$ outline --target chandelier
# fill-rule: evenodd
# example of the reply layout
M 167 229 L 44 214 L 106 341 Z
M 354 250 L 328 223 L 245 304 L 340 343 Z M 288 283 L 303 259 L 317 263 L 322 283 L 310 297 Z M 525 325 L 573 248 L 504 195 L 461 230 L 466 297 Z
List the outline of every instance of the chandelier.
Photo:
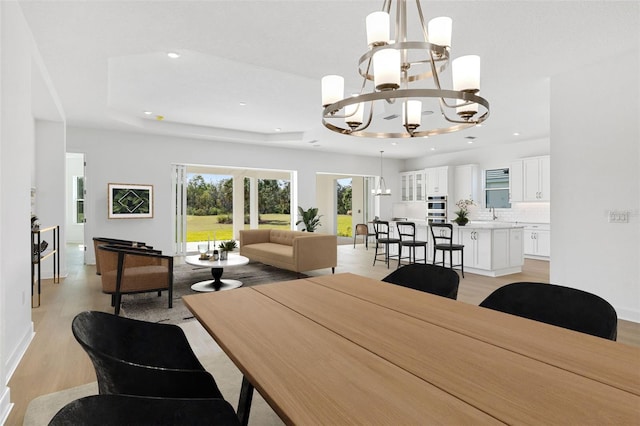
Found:
M 405 0 L 397 0 L 395 22 L 395 40 L 390 40 L 391 10 L 392 0 L 385 0 L 381 11 L 371 13 L 366 19 L 367 41 L 370 49 L 359 58 L 358 71 L 363 80 L 360 92 L 349 97 L 344 97 L 344 77 L 336 75 L 329 75 L 322 78 L 323 125 L 332 131 L 353 136 L 377 138 L 392 138 L 425 137 L 459 131 L 482 123 L 489 117 L 489 102 L 478 95 L 480 87 L 480 59 L 477 55 L 462 56 L 451 61 L 452 90 L 442 89 L 441 78 L 446 77 L 443 72 L 449 65 L 451 43 L 452 19 L 447 17 L 436 17 L 425 26 L 420 0 L 415 1 L 422 36 L 420 41 L 407 41 L 407 8 Z M 433 113 L 432 109 L 440 111 L 440 117 L 436 114 L 428 119 L 433 123 L 422 123 L 422 118 Z M 393 126 L 393 120 L 399 118 L 402 124 Z
M 377 184 L 376 188 L 371 191 L 375 196 L 391 196 L 391 189 L 388 189 L 386 186 L 383 175 L 383 161 L 382 156 L 384 151 L 380 151 L 380 177 Z

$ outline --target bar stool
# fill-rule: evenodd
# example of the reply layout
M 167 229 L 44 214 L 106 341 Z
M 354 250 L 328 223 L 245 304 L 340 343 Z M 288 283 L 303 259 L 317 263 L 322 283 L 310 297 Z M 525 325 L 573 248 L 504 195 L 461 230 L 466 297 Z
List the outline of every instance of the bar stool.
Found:
M 400 238 L 391 238 L 390 236 L 389 221 L 374 221 L 374 227 L 376 238 L 376 244 L 373 265 L 374 267 L 378 257 L 383 255 L 388 269 L 389 267 L 389 261 L 391 257 L 397 257 L 400 255 L 390 255 L 389 253 L 391 245 L 398 245 L 398 249 L 399 251 Z M 379 253 L 379 251 L 384 245 L 384 252 Z
M 452 269 L 456 266 L 460 266 L 461 268 L 462 277 L 464 278 L 464 245 L 452 243 L 453 239 L 453 225 L 441 223 L 432 223 L 430 226 L 431 234 L 434 242 L 433 257 L 433 264 L 436 265 L 441 263 L 444 268 L 445 266 L 445 252 L 448 251 L 450 259 L 450 268 Z M 461 263 L 457 265 L 453 264 L 453 251 L 460 251 L 460 257 Z M 436 262 L 436 251 L 440 249 L 443 253 L 443 258 L 442 262 Z
M 424 251 L 423 263 L 426 264 L 427 252 L 427 241 L 416 240 L 416 227 L 414 222 L 409 222 L 403 221 L 397 223 L 398 234 L 400 238 L 399 246 L 398 267 L 400 267 L 402 259 L 408 259 L 410 264 L 417 263 L 416 258 L 416 247 L 422 247 Z M 402 257 L 403 249 L 405 247 L 409 248 L 409 257 Z

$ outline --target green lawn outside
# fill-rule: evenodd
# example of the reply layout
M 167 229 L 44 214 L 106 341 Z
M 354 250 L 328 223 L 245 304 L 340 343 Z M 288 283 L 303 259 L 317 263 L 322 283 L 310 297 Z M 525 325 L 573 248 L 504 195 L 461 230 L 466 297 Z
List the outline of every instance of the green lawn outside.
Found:
M 192 242 L 212 240 L 220 241 L 223 240 L 228 240 L 232 238 L 232 224 L 218 224 L 218 216 L 199 216 L 187 215 L 187 242 Z M 259 224 L 259 229 L 266 229 L 270 228 L 283 229 L 290 229 L 289 215 L 283 214 L 261 214 L 260 217 L 263 222 L 268 222 Z M 347 236 L 352 236 L 351 216 L 347 215 L 338 215 L 338 235 Z M 249 229 L 249 225 L 245 224 L 245 229 Z

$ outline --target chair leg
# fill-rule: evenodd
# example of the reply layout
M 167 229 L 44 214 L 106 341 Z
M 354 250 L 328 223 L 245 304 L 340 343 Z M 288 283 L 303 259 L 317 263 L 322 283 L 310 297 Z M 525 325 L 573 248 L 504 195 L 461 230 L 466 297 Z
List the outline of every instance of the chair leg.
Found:
M 114 314 L 118 316 L 120 312 L 121 302 L 121 294 L 119 293 L 118 292 L 115 296 L 115 305 Z
M 463 249 L 461 249 L 461 268 L 462 276 L 464 279 L 464 260 Z

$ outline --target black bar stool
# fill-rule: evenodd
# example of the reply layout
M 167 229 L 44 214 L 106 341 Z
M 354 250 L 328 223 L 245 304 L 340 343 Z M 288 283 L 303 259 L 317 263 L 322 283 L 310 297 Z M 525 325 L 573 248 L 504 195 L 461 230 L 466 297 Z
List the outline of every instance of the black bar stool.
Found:
M 434 242 L 433 257 L 433 264 L 436 265 L 441 263 L 444 268 L 445 266 L 445 252 L 448 251 L 450 259 L 450 268 L 453 269 L 456 265 L 461 267 L 462 276 L 464 279 L 464 255 L 463 253 L 464 245 L 458 244 L 453 244 L 453 225 L 441 223 L 432 223 L 430 226 L 432 237 Z M 453 251 L 460 251 L 460 257 L 461 263 L 457 265 L 453 264 Z M 437 250 L 443 251 L 442 262 L 436 262 L 436 254 Z
M 400 255 L 390 255 L 389 250 L 392 245 L 398 245 L 398 249 L 399 251 L 400 238 L 391 238 L 390 236 L 389 221 L 374 221 L 374 228 L 376 236 L 376 245 L 373 265 L 375 266 L 376 261 L 379 256 L 384 256 L 383 258 L 388 268 L 389 268 L 389 261 L 391 257 L 397 257 Z M 379 252 L 382 248 L 384 246 L 384 252 Z
M 410 264 L 417 263 L 416 256 L 416 247 L 422 247 L 424 251 L 423 263 L 426 263 L 427 253 L 427 241 L 416 240 L 416 227 L 414 222 L 409 222 L 403 221 L 397 223 L 398 234 L 400 239 L 399 247 L 398 266 L 399 269 L 402 259 L 408 259 Z M 404 247 L 409 248 L 409 255 L 406 257 L 402 257 Z

